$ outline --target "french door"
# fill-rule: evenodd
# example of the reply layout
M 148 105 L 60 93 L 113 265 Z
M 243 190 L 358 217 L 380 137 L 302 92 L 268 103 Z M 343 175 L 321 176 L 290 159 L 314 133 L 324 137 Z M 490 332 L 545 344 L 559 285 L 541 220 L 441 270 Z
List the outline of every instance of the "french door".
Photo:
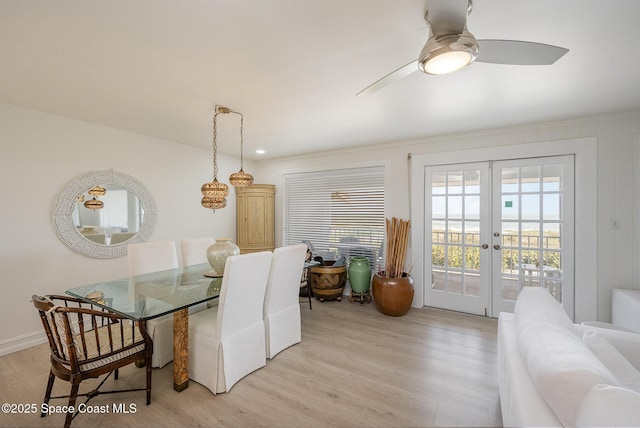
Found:
M 425 167 L 424 277 L 431 280 L 425 282 L 425 305 L 496 317 L 502 311 L 512 311 L 515 300 L 521 289 L 526 286 L 544 287 L 573 315 L 573 237 L 574 175 L 573 156 L 557 156 L 553 157 L 431 166 Z

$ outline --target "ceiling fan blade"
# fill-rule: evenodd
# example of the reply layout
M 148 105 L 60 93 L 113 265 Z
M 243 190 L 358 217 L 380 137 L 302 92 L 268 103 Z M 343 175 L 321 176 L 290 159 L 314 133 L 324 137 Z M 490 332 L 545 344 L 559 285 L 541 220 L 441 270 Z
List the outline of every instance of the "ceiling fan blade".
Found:
M 478 40 L 479 46 L 479 54 L 475 61 L 487 63 L 515 65 L 550 65 L 554 63 L 570 50 L 561 47 L 533 42 L 510 40 L 489 40 Z
M 426 17 L 429 23 L 431 30 L 434 35 L 452 34 L 459 34 L 464 30 L 467 19 L 469 4 L 469 0 L 428 0 L 426 5 L 427 9 L 427 13 Z
M 378 80 L 361 91 L 356 94 L 356 96 L 366 95 L 376 91 L 390 84 L 400 80 L 406 77 L 414 72 L 418 71 L 418 60 L 415 60 L 397 69 Z

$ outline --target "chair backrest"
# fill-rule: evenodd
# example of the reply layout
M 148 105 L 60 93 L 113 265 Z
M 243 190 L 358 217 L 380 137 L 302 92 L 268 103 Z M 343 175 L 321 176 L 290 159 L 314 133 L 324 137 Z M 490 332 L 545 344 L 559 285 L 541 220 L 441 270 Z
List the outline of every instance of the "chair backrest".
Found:
M 306 244 L 297 244 L 276 248 L 273 253 L 265 297 L 264 310 L 264 315 L 266 316 L 271 313 L 275 313 L 291 306 L 298 306 L 300 285 L 303 271 L 307 248 Z
M 217 325 L 219 336 L 223 338 L 228 335 L 244 330 L 263 320 L 263 307 L 266 288 L 272 256 L 271 252 L 266 251 L 232 256 L 226 260 L 218 307 L 218 320 Z
M 208 263 L 206 252 L 209 247 L 215 243 L 215 239 L 211 237 L 207 237 L 203 238 L 195 238 L 182 240 L 180 244 L 183 264 L 183 266 L 187 266 L 204 263 Z
M 129 275 L 133 276 L 165 270 L 174 269 L 178 267 L 178 262 L 176 246 L 174 241 L 168 240 L 166 241 L 159 241 L 130 244 L 127 247 L 129 270 Z
M 133 323 L 121 316 L 107 311 L 75 298 L 64 296 L 43 296 L 33 295 L 32 301 L 39 314 L 49 342 L 52 360 L 59 364 L 70 367 L 71 371 L 76 373 L 82 370 L 81 363 L 106 357 L 111 354 L 115 355 L 132 349 L 142 341 L 152 344 L 149 336 L 135 328 Z M 98 334 L 99 328 L 104 329 L 104 334 Z

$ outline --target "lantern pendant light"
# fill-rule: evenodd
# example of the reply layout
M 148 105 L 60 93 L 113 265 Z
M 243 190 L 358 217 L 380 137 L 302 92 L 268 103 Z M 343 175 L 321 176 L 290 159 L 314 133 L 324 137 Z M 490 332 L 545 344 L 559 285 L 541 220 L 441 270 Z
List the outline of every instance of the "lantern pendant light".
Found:
M 254 177 L 250 174 L 246 173 L 243 169 L 243 116 L 241 113 L 233 112 L 240 115 L 240 145 L 241 163 L 241 167 L 239 171 L 234 173 L 230 175 L 229 180 L 230 184 L 236 188 L 243 188 L 249 186 L 253 183 Z
M 226 207 L 226 198 L 229 192 L 227 185 L 218 181 L 217 178 L 218 169 L 217 164 L 217 116 L 222 113 L 223 114 L 229 113 L 230 109 L 220 106 L 216 106 L 215 112 L 213 118 L 213 182 L 202 184 L 201 191 L 203 195 L 201 202 L 203 207 L 214 210 Z

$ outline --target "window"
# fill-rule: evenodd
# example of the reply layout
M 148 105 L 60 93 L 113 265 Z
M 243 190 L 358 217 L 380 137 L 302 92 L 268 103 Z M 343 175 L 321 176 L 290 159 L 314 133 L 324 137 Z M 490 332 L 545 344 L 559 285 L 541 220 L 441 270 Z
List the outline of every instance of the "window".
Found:
M 287 245 L 303 242 L 309 243 L 314 256 L 321 256 L 325 260 L 335 260 L 342 256 L 346 257 L 363 256 L 367 257 L 373 270 L 382 268 L 385 219 L 384 214 L 384 166 L 314 172 L 284 174 L 284 206 L 283 243 Z

